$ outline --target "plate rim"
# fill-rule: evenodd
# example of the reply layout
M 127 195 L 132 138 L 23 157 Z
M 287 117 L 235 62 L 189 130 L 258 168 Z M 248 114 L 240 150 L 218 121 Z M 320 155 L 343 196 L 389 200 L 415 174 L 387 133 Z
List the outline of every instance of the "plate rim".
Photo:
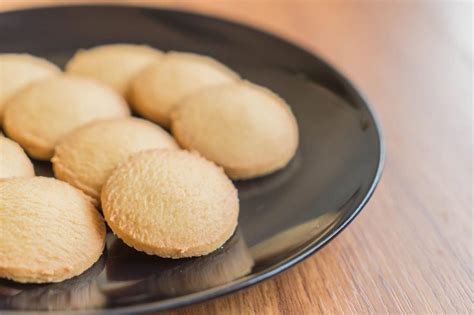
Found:
M 271 278 L 296 265 L 315 253 L 326 245 L 342 232 L 357 216 L 366 205 L 373 195 L 376 188 L 380 181 L 384 169 L 386 149 L 380 120 L 366 94 L 339 69 L 320 55 L 315 49 L 309 49 L 303 44 L 284 37 L 262 26 L 254 26 L 246 22 L 227 17 L 191 10 L 141 4 L 97 3 L 93 4 L 81 3 L 73 3 L 75 4 L 45 5 L 0 11 L 0 18 L 4 15 L 35 11 L 82 8 L 108 8 L 139 9 L 157 11 L 165 11 L 178 14 L 193 15 L 238 27 L 275 39 L 310 56 L 329 69 L 359 100 L 359 104 L 365 106 L 373 123 L 379 147 L 377 167 L 373 176 L 370 181 L 370 185 L 364 197 L 348 217 L 338 222 L 324 238 L 310 240 L 308 244 L 290 256 L 273 266 L 260 271 L 252 275 L 248 275 L 219 286 L 193 293 L 161 301 L 149 302 L 137 305 L 125 306 L 120 306 L 108 309 L 71 310 L 61 311 L 55 311 L 1 310 L 3 314 L 60 314 L 138 314 L 175 309 L 223 296 L 249 287 Z

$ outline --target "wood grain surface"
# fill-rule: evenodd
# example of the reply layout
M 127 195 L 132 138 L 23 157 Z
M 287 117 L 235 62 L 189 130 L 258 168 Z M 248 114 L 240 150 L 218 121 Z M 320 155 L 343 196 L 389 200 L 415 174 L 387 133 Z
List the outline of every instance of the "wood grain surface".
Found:
M 237 293 L 174 311 L 169 314 L 255 314 L 426 313 L 473 313 L 473 181 L 473 123 L 472 2 L 354 1 L 346 2 L 304 1 L 124 1 L 128 3 L 175 7 L 229 18 L 259 27 L 281 35 L 321 55 L 345 73 L 370 99 L 381 120 L 386 142 L 386 164 L 381 183 L 370 202 L 354 222 L 329 245 L 302 263 L 272 279 Z M 1 0 L 0 10 L 76 1 Z

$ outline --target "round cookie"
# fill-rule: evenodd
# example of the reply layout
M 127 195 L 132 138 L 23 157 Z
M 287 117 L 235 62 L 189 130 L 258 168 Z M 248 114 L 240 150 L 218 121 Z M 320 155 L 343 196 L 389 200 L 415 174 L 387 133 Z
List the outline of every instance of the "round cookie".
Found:
M 142 119 L 129 117 L 95 121 L 87 124 L 66 135 L 55 148 L 55 154 L 52 160 L 55 175 L 58 179 L 63 180 L 80 189 L 99 202 L 101 189 L 115 167 L 126 160 L 132 154 L 143 150 L 155 148 L 165 148 L 178 149 L 176 142 L 169 134 L 157 125 Z
M 15 54 L 0 54 L 0 126 L 2 122 L 4 107 L 8 99 L 12 97 L 17 92 L 29 84 L 37 80 L 59 74 L 60 70 L 57 66 L 44 59 L 27 54 Z
M 234 179 L 246 179 L 264 175 L 285 167 L 294 155 L 298 145 L 298 129 L 296 120 L 285 101 L 269 90 L 246 81 L 241 81 L 208 88 L 194 94 L 184 100 L 172 115 L 172 132 L 179 144 L 186 149 L 199 151 L 204 157 L 223 167 L 228 175 Z
M 112 90 L 92 80 L 65 75 L 39 81 L 32 84 L 18 93 L 10 100 L 5 109 L 4 124 L 4 131 L 24 148 L 30 156 L 43 160 L 49 160 L 53 155 L 54 147 L 59 139 L 72 130 L 88 122 L 98 119 L 129 116 L 128 106 L 122 98 Z
M 131 102 L 134 110 L 144 117 L 160 124 L 165 127 L 169 127 L 170 121 L 170 113 L 174 106 L 184 97 L 205 87 L 232 81 L 239 78 L 237 74 L 219 62 L 209 57 L 190 53 L 170 52 L 162 57 L 161 61 L 148 67 L 137 75 L 131 84 L 130 95 Z
M 65 72 L 95 79 L 107 85 L 125 97 L 127 93 L 131 79 L 136 75 L 145 67 L 151 63 L 159 60 L 163 53 L 161 51 L 145 45 L 123 44 L 110 44 L 98 46 L 85 50 L 80 50 L 70 59 L 65 68 Z
M 33 166 L 31 162 L 21 147 L 16 143 L 5 137 L 0 135 L 0 179 L 3 179 L 17 177 L 31 177 L 35 175 Z
M 18 282 L 33 283 L 58 282 L 79 275 L 95 263 L 101 255 L 105 244 L 105 225 L 103 219 L 91 202 L 83 193 L 66 183 L 52 178 L 39 177 L 4 180 L 0 182 L 0 277 L 10 279 Z
M 239 210 L 237 191 L 221 169 L 211 162 L 194 153 L 182 150 L 150 150 L 135 154 L 115 170 L 104 186 L 101 195 L 102 209 L 107 222 L 114 233 L 128 245 L 140 251 L 163 257 L 180 258 L 205 255 L 220 247 L 233 233 L 236 227 Z

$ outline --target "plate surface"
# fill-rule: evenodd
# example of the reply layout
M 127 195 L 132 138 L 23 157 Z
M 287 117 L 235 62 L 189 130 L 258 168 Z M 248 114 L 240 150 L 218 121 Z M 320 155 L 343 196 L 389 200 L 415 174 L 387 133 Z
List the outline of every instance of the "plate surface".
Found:
M 383 147 L 379 128 L 367 104 L 361 96 L 343 76 L 317 57 L 283 40 L 248 27 L 205 16 L 169 10 L 115 6 L 72 6 L 15 11 L 0 14 L 0 52 L 26 52 L 45 57 L 61 66 L 71 57 L 75 50 L 100 44 L 121 42 L 146 43 L 163 50 L 190 51 L 210 55 L 230 66 L 247 79 L 270 88 L 284 98 L 290 104 L 299 124 L 300 134 L 300 146 L 294 159 L 283 171 L 255 180 L 236 182 L 241 203 L 238 231 L 222 248 L 205 257 L 181 260 L 168 260 L 145 255 L 127 247 L 109 232 L 107 240 L 107 250 L 99 261 L 81 276 L 57 284 L 41 285 L 22 285 L 0 279 L 0 313 L 23 311 L 50 311 L 110 314 L 142 312 L 168 309 L 216 297 L 254 284 L 270 277 L 295 264 L 316 251 L 329 241 L 353 219 L 369 199 L 380 177 L 383 161 Z M 50 164 L 42 162 L 34 162 L 39 175 L 51 175 Z

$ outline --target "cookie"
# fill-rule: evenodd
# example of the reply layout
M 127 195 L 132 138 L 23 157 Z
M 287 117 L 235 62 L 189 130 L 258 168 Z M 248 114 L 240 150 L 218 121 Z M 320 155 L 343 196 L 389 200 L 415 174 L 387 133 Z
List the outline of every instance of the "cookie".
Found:
M 95 121 L 87 124 L 75 130 L 64 137 L 55 148 L 55 153 L 52 162 L 55 175 L 58 179 L 63 180 L 80 189 L 99 202 L 101 188 L 116 166 L 127 159 L 132 154 L 143 150 L 155 148 L 179 148 L 173 138 L 168 133 L 158 126 L 143 119 L 129 117 Z
M 142 151 L 134 155 L 113 171 L 102 190 L 101 199 L 104 216 L 112 231 L 129 246 L 152 255 L 173 258 L 181 258 L 205 255 L 220 247 L 233 233 L 236 227 L 239 210 L 237 191 L 220 167 L 196 154 L 181 150 L 158 150 Z
M 15 142 L 0 135 L 0 179 L 3 179 L 17 177 L 31 177 L 35 175 L 33 166 L 31 162 L 21 147 Z
M 56 75 L 60 73 L 60 69 L 55 65 L 44 59 L 27 54 L 0 54 L 0 126 L 2 122 L 4 107 L 8 99 L 12 97 L 17 92 L 29 84 L 37 80 Z
M 160 62 L 151 65 L 137 75 L 132 82 L 130 92 L 130 100 L 135 111 L 146 118 L 160 124 L 165 127 L 169 127 L 169 116 L 171 111 L 178 101 L 184 97 L 205 87 L 232 81 L 238 78 L 237 74 L 216 60 L 209 57 L 190 53 L 171 52 L 164 55 Z
M 295 154 L 298 144 L 298 129 L 296 120 L 285 101 L 269 90 L 260 86 L 244 81 L 240 81 L 208 88 L 196 93 L 185 99 L 172 114 L 172 132 L 179 144 L 186 149 L 199 151 L 204 157 L 223 167 L 228 175 L 234 179 L 246 179 L 268 174 L 286 166 Z
M 70 59 L 65 68 L 65 72 L 95 79 L 107 85 L 126 98 L 130 81 L 138 72 L 151 63 L 159 60 L 162 55 L 161 51 L 145 45 L 123 44 L 111 44 L 94 47 L 86 50 L 80 50 Z
M 123 98 L 107 87 L 94 81 L 74 76 L 64 75 L 35 82 L 15 95 L 6 106 L 4 116 L 4 130 L 7 135 L 21 145 L 30 156 L 42 160 L 49 160 L 53 155 L 54 147 L 58 140 L 72 130 L 88 122 L 98 119 L 129 116 L 130 112 L 127 105 Z
M 0 277 L 24 283 L 34 283 L 57 282 L 79 275 L 93 265 L 101 256 L 105 243 L 105 225 L 103 219 L 88 197 L 68 184 L 52 178 L 39 177 L 3 180 L 0 183 Z

